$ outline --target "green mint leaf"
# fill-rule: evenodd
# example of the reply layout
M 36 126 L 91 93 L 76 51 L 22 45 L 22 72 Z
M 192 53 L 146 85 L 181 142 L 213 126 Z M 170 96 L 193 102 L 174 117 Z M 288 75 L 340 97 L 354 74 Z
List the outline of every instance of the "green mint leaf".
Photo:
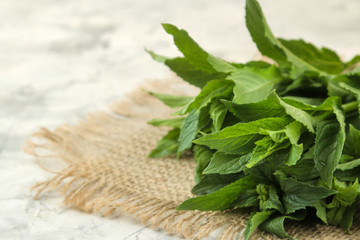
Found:
M 355 201 L 351 206 L 347 207 L 342 216 L 342 220 L 340 222 L 340 226 L 350 234 L 350 229 L 353 223 L 353 220 L 356 208 L 357 208 L 357 204 Z
M 282 213 L 284 213 L 284 209 L 279 199 L 276 188 L 272 185 L 258 184 L 256 188 L 258 195 L 259 193 L 259 199 L 260 201 L 259 206 L 260 210 L 264 211 L 265 210 L 270 210 L 272 209 L 277 210 Z
M 286 114 L 290 116 L 307 127 L 310 132 L 315 132 L 314 128 L 317 121 L 308 113 L 303 110 L 313 110 L 322 111 L 325 109 L 318 109 L 314 106 L 307 105 L 294 100 L 282 99 L 277 95 L 275 91 L 271 91 L 265 100 L 259 102 L 247 104 L 236 104 L 232 102 L 222 100 L 229 110 L 231 112 L 240 119 L 244 121 L 255 120 L 268 117 L 281 117 Z M 332 108 L 329 109 L 332 110 Z
M 273 67 L 273 65 L 267 62 L 263 61 L 250 61 L 245 64 L 240 67 L 242 67 L 246 66 L 249 67 L 261 69 L 267 69 L 271 67 L 272 65 Z
M 215 192 L 205 195 L 189 199 L 185 201 L 178 206 L 176 210 L 191 210 L 212 211 L 223 210 L 228 209 L 231 205 L 237 198 L 240 193 L 247 189 L 250 189 L 254 187 L 256 183 L 249 175 L 236 181 L 226 186 Z
M 253 143 L 259 139 L 257 135 L 260 131 L 260 129 L 279 130 L 286 126 L 289 122 L 289 120 L 285 118 L 266 118 L 255 121 L 247 123 L 239 123 L 234 125 L 230 127 L 225 128 L 219 132 L 214 133 L 206 135 L 194 141 L 195 144 L 205 145 L 211 148 L 211 149 L 215 149 L 225 153 L 234 154 L 242 154 L 244 149 L 246 154 L 254 147 Z
M 193 110 L 198 110 L 204 107 L 205 107 L 215 98 L 224 97 L 222 98 L 230 97 L 232 94 L 233 84 L 231 81 L 225 80 L 215 80 L 208 82 L 204 88 L 203 88 L 199 94 L 191 103 L 188 107 L 186 111 L 187 112 L 189 112 Z
M 346 184 L 335 179 L 334 182 L 335 189 L 339 191 L 338 192 L 334 197 L 334 200 L 340 204 L 342 206 L 349 206 L 353 204 L 358 196 L 360 192 L 359 186 L 358 179 L 351 185 L 347 186 Z
M 186 150 L 191 148 L 192 144 L 192 142 L 195 138 L 197 134 L 198 130 L 198 125 L 200 112 L 193 110 L 193 111 L 189 113 L 189 114 L 185 119 L 181 128 L 178 141 L 179 143 L 178 150 L 177 148 L 177 152 L 178 158 L 182 152 Z
M 326 224 L 328 224 L 327 220 L 326 211 L 326 207 L 320 202 L 322 201 L 318 202 L 317 202 L 312 205 L 316 210 L 316 216 L 320 219 Z
M 246 163 L 250 160 L 251 154 L 242 155 L 242 156 L 226 154 L 221 152 L 216 152 L 211 160 L 209 164 L 206 168 L 203 173 L 206 174 L 228 174 L 241 172 L 245 167 Z
M 301 144 L 292 144 L 291 147 L 288 158 L 285 163 L 285 164 L 289 166 L 294 165 L 296 164 L 299 159 L 300 159 L 303 152 L 303 145 Z
M 326 73 L 318 69 L 302 59 L 289 49 L 278 39 L 274 35 L 270 29 L 265 18 L 260 6 L 256 0 L 246 0 L 246 23 L 249 31 L 252 37 L 258 48 L 262 54 L 269 57 L 273 59 L 281 66 L 287 67 L 289 66 L 288 62 L 292 63 L 291 64 L 291 76 L 295 78 L 307 72 L 317 72 L 323 75 L 327 75 Z
M 273 59 L 280 65 L 287 65 L 287 59 L 285 54 L 277 45 L 277 40 L 271 31 L 268 25 L 264 15 L 258 2 L 254 0 L 246 0 L 246 24 L 251 36 L 253 40 L 256 44 L 260 52 L 264 55 L 269 57 Z
M 212 121 L 211 120 L 209 110 L 210 112 L 210 105 L 207 105 L 207 106 L 200 109 L 200 112 L 198 126 L 199 131 L 206 132 L 206 133 L 210 132 L 211 128 Z
M 302 126 L 299 122 L 294 121 L 286 126 L 284 132 L 288 138 L 291 144 L 295 145 L 296 144 L 297 144 L 299 139 L 302 132 L 303 127 Z
M 163 27 L 165 31 L 173 36 L 175 44 L 178 48 L 184 55 L 189 62 L 191 64 L 195 66 L 199 69 L 209 72 L 214 72 L 214 68 L 211 65 L 207 60 L 208 58 L 208 54 L 193 40 L 185 30 L 179 29 L 175 26 L 171 24 L 162 24 Z
M 339 98 L 333 98 L 332 105 L 333 109 L 333 113 L 334 113 L 338 122 L 340 126 L 341 132 L 344 138 L 340 143 L 343 148 L 345 137 L 345 118 L 343 108 L 342 110 L 341 99 Z
M 206 174 L 208 175 L 203 175 L 199 182 L 193 187 L 191 191 L 193 194 L 200 195 L 205 195 L 217 191 L 222 188 L 234 182 L 240 178 L 241 176 L 238 174 L 221 175 L 217 174 Z
M 286 96 L 282 97 L 282 100 L 291 105 L 300 109 L 305 110 L 313 110 L 314 107 L 321 105 L 324 101 L 325 99 L 320 97 L 316 98 L 317 97 L 310 97 L 292 96 Z
M 214 100 L 216 101 L 212 101 L 210 105 L 210 109 L 209 114 L 210 112 L 210 117 L 213 121 L 213 132 L 216 132 L 221 130 L 221 129 L 227 113 L 227 109 L 225 105 L 220 101 L 218 100 Z
M 275 117 L 282 117 L 286 115 L 286 114 L 283 108 L 279 103 L 276 98 L 274 94 L 270 94 L 265 100 L 254 103 L 244 104 L 237 104 L 231 101 L 221 100 L 224 103 L 228 110 L 242 121 L 247 122 L 257 120 L 264 118 Z
M 271 67 L 265 70 L 261 70 L 250 68 L 246 68 L 240 69 L 231 73 L 226 79 L 231 80 L 235 82 L 234 92 L 234 97 L 233 101 L 238 104 L 243 104 L 257 102 L 265 99 L 267 96 L 275 87 L 282 79 L 280 73 L 276 67 Z
M 345 229 L 348 233 L 352 224 L 355 210 L 358 203 L 357 201 L 360 191 L 358 182 L 357 178 L 353 184 L 349 184 L 340 181 L 335 178 L 334 181 L 334 186 L 338 193 L 334 196 L 333 201 L 326 207 L 330 209 L 327 213 L 327 218 L 330 224 L 334 225 L 338 225 Z
M 208 55 L 208 61 L 217 72 L 229 73 L 236 70 L 237 68 L 231 64 L 217 57 L 213 56 L 209 54 Z
M 299 213 L 298 213 L 286 216 L 282 216 L 272 217 L 263 222 L 260 226 L 259 224 L 259 229 L 260 229 L 269 233 L 277 235 L 278 237 L 285 238 L 296 239 L 288 235 L 284 227 L 284 223 L 285 219 L 295 220 L 298 221 L 303 220 L 305 216 L 305 212 L 301 212 Z
M 197 67 L 198 69 L 209 72 L 215 72 L 215 70 L 219 72 L 228 72 L 236 69 L 235 67 L 223 60 L 213 56 L 204 51 L 189 35 L 185 30 L 179 29 L 175 26 L 170 24 L 162 24 L 162 25 L 166 32 L 172 35 L 174 39 L 175 44 L 189 62 L 191 64 Z
M 263 161 L 259 164 L 251 168 L 248 168 L 244 169 L 245 174 L 250 175 L 257 181 L 261 183 L 268 184 L 272 184 L 277 181 L 274 175 L 275 174 L 274 172 L 278 170 L 283 164 L 286 159 L 287 159 L 288 155 L 288 154 L 286 150 L 284 151 L 280 151 L 276 152 L 268 157 L 267 157 L 266 161 Z
M 347 102 L 351 100 L 353 98 L 352 94 L 349 94 L 349 91 L 340 86 L 339 87 L 340 83 L 345 83 L 349 82 L 349 78 L 345 75 L 338 75 L 329 80 L 327 87 L 328 95 L 331 96 L 336 96 L 340 97 L 343 101 L 343 102 Z
M 272 141 L 270 137 L 265 137 L 254 144 L 258 145 L 252 150 L 251 157 L 249 161 L 246 165 L 247 168 L 251 168 L 275 152 L 276 152 L 282 149 L 288 148 L 290 145 L 289 141 L 279 142 L 279 143 Z M 261 144 L 263 145 L 259 145 L 259 142 L 263 143 Z
M 227 75 L 227 74 L 220 72 L 213 72 L 215 71 L 210 72 L 199 69 L 196 65 L 192 65 L 187 58 L 175 58 L 173 59 L 169 59 L 165 61 L 165 64 L 174 72 L 185 81 L 197 87 L 202 88 L 209 82 L 213 80 L 218 80 L 225 79 Z
M 345 163 L 338 164 L 337 166 L 337 170 L 339 170 L 343 171 L 353 169 L 359 166 L 360 166 L 360 159 L 356 159 Z
M 259 228 L 260 229 L 269 233 L 277 235 L 279 237 L 284 238 L 288 238 L 293 239 L 292 237 L 288 235 L 284 227 L 284 220 L 288 217 L 286 216 L 281 216 L 273 218 L 267 220 L 260 225 Z
M 267 220 L 274 212 L 275 211 L 263 211 L 261 212 L 255 212 L 252 214 L 251 215 L 248 221 L 247 225 L 245 229 L 244 236 L 244 240 L 248 240 L 250 237 L 260 224 Z
M 303 129 L 302 125 L 298 122 L 294 121 L 285 127 L 285 133 L 289 140 L 292 145 L 289 154 L 289 156 L 285 163 L 287 166 L 295 165 L 297 162 L 301 157 L 303 153 L 304 147 L 303 149 L 303 144 L 298 144 L 299 139 L 302 133 L 302 129 Z
M 277 92 L 281 95 L 290 95 L 285 97 L 297 98 L 306 103 L 315 105 L 319 105 L 317 99 L 322 99 L 327 97 L 326 87 L 329 81 L 329 76 L 320 75 L 316 72 L 311 72 L 307 71 L 309 72 L 305 72 L 299 76 L 294 77 L 290 75 L 291 79 L 286 79 L 286 81 L 283 81 L 279 88 Z
M 305 182 L 319 177 L 319 174 L 317 170 L 314 166 L 314 162 L 313 158 L 308 159 L 303 157 L 300 161 L 298 161 L 296 165 L 286 166 L 281 167 L 281 171 L 290 176 L 300 181 L 304 181 Z
M 210 161 L 213 156 L 213 152 L 208 148 L 206 146 L 196 145 L 195 145 L 193 151 L 194 149 L 194 158 L 195 162 L 197 165 L 195 171 L 195 183 L 199 183 L 199 182 L 202 177 L 204 169 L 207 167 Z
M 175 128 L 167 133 L 158 143 L 155 149 L 152 150 L 148 156 L 148 157 L 155 158 L 162 157 L 167 155 L 172 154 L 177 152 L 179 143 L 178 142 L 178 138 L 180 133 L 180 129 L 179 128 Z
M 336 170 L 334 173 L 334 177 L 342 181 L 356 181 L 357 178 L 360 178 L 360 168 L 359 166 L 357 167 L 345 170 Z
M 303 98 L 291 97 L 286 96 L 288 97 L 285 97 L 281 98 L 284 102 L 294 107 L 310 113 L 312 114 L 318 111 L 319 112 L 324 112 L 328 111 L 332 112 L 333 110 L 333 106 L 334 102 L 338 101 L 338 97 L 332 96 L 325 99 L 313 99 L 305 98 L 309 101 L 307 101 Z
M 286 214 L 292 213 L 300 209 L 304 209 L 308 206 L 310 206 L 322 199 L 332 195 L 336 193 L 336 191 L 332 190 L 322 187 L 314 186 L 307 183 L 296 181 L 295 179 L 287 178 L 281 178 L 279 180 L 282 192 L 283 192 L 282 201 L 286 210 Z
M 172 108 L 174 108 L 181 107 L 185 105 L 193 99 L 193 97 L 185 96 L 177 96 L 173 95 L 156 93 L 152 92 L 147 92 L 151 95 L 154 96 L 164 103 L 166 105 Z
M 360 131 L 357 129 L 351 124 L 350 123 L 348 133 L 346 137 L 346 140 L 344 146 L 344 153 L 355 157 L 360 157 L 360 148 L 356 146 L 360 143 Z
M 350 75 L 348 76 L 347 77 L 347 81 L 339 82 L 338 85 L 344 89 L 348 91 L 353 95 L 354 95 L 357 100 L 358 109 L 357 107 L 358 112 L 360 112 L 360 85 L 359 83 L 360 79 L 360 75 Z
M 345 65 L 340 59 L 338 55 L 333 51 L 327 48 L 318 49 L 313 45 L 302 40 L 291 40 L 279 39 L 282 45 L 290 51 L 299 58 L 320 70 L 330 74 L 339 74 L 345 69 Z
M 352 225 L 354 216 L 355 210 L 358 204 L 358 202 L 354 202 L 349 206 L 340 205 L 331 209 L 327 212 L 327 216 L 328 222 L 332 225 L 336 225 L 340 226 L 349 233 L 350 233 L 350 229 Z
M 339 206 L 335 208 L 333 208 L 327 211 L 327 217 L 326 215 L 329 224 L 334 225 L 340 225 L 341 220 L 342 221 L 344 213 L 345 213 L 347 207 L 343 206 Z
M 354 157 L 346 154 L 342 154 L 342 155 L 339 161 L 339 165 L 338 166 L 341 164 L 350 162 L 354 160 Z
M 145 48 L 145 50 L 153 59 L 154 60 L 161 63 L 165 63 L 168 58 L 164 56 L 159 55 L 152 51 Z
M 352 58 L 352 59 L 345 63 L 346 67 L 350 67 L 354 65 L 355 64 L 356 64 L 360 63 L 360 55 L 357 55 Z
M 233 206 L 236 207 L 257 207 L 259 204 L 258 194 L 256 190 L 257 189 L 246 189 L 246 190 L 239 194 L 238 198 L 233 202 Z
M 290 166 L 296 164 L 296 162 L 300 159 L 303 152 L 303 145 L 298 143 L 299 138 L 302 133 L 303 128 L 301 123 L 294 121 L 286 126 L 285 129 L 276 131 L 262 130 L 261 133 L 262 134 L 268 135 L 274 142 L 278 143 L 282 143 L 285 139 L 289 139 L 291 146 L 288 159 L 286 160 L 285 164 Z
M 317 124 L 316 136 L 315 143 L 315 153 L 314 158 L 315 166 L 319 172 L 321 178 L 330 189 L 332 185 L 333 175 L 339 162 L 342 152 L 344 142 L 345 138 L 345 134 L 338 122 L 330 121 L 322 121 Z
M 311 133 L 315 133 L 314 127 L 316 123 L 316 121 L 311 115 L 304 111 L 289 104 L 288 104 L 278 97 L 275 92 L 271 93 L 274 94 L 277 99 L 278 103 L 284 108 L 285 112 L 297 121 L 303 124 Z
M 185 118 L 183 117 L 178 117 L 180 118 L 163 119 L 153 119 L 149 121 L 148 120 L 148 124 L 159 127 L 162 126 L 164 126 L 176 128 L 180 128 L 182 125 Z
M 346 69 L 342 72 L 345 73 L 359 73 L 360 71 L 360 56 L 358 55 L 355 56 L 349 61 L 345 63 Z

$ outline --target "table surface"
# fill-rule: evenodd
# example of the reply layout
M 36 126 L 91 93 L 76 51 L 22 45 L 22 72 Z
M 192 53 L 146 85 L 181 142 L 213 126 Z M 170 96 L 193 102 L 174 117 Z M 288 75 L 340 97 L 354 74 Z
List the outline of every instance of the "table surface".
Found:
M 105 109 L 109 103 L 121 99 L 123 95 L 147 79 L 160 79 L 168 77 L 171 73 L 166 67 L 153 61 L 144 51 L 145 47 L 163 55 L 174 56 L 179 54 L 173 45 L 171 37 L 164 32 L 160 23 L 167 22 L 188 30 L 191 36 L 210 53 L 232 61 L 242 62 L 260 57 L 246 30 L 244 19 L 244 0 L 226 0 L 222 1 L 192 0 L 173 1 L 163 0 L 142 1 L 122 0 L 87 1 L 57 0 L 1 0 L 0 5 L 0 188 L 0 239 L 141 239 L 178 239 L 161 232 L 152 230 L 130 217 L 124 216 L 117 219 L 108 219 L 64 208 L 58 194 L 47 194 L 38 200 L 33 200 L 29 187 L 39 181 L 47 179 L 52 175 L 37 167 L 34 158 L 23 153 L 21 148 L 30 134 L 42 126 L 52 129 L 63 123 L 74 123 L 89 112 Z M 327 46 L 336 50 L 345 59 L 360 53 L 359 0 L 330 0 L 312 1 L 260 0 L 270 25 L 277 36 L 288 38 L 302 38 L 321 46 Z

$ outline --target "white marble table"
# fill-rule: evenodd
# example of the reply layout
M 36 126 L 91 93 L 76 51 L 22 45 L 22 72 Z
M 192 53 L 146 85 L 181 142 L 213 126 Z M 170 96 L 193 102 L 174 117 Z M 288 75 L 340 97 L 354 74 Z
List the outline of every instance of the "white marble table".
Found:
M 184 28 L 207 50 L 215 55 L 234 61 L 243 62 L 259 56 L 248 34 L 244 22 L 244 0 L 211 1 L 207 0 L 180 0 L 176 1 L 162 0 L 142 1 L 122 0 L 84 1 L 62 0 L 0 0 L 0 239 L 125 239 L 129 240 L 170 239 L 178 239 L 147 228 L 141 225 L 135 220 L 126 216 L 115 219 L 108 219 L 63 208 L 61 204 L 61 198 L 55 194 L 47 194 L 37 201 L 33 200 L 29 187 L 39 181 L 46 179 L 52 175 L 38 168 L 33 158 L 22 152 L 21 148 L 26 138 L 40 127 L 45 126 L 52 129 L 62 123 L 74 123 L 89 112 L 105 109 L 108 104 L 119 98 L 146 79 L 165 78 L 170 75 L 170 71 L 159 63 L 153 62 L 142 48 L 146 47 L 164 55 L 174 56 L 179 53 L 172 44 L 171 37 L 163 32 L 160 22 L 169 22 Z M 347 60 L 355 53 L 360 54 L 360 29 L 357 25 L 360 21 L 360 1 L 356 0 L 314 0 L 293 1 L 279 0 L 275 1 L 260 0 L 269 22 L 277 36 L 288 38 L 302 37 L 319 45 L 325 45 L 335 49 Z

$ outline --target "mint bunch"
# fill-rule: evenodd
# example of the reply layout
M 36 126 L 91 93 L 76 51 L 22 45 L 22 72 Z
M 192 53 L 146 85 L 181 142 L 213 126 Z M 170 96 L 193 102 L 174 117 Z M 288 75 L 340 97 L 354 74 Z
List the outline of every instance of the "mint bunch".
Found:
M 249 31 L 260 52 L 277 63 L 273 65 L 263 61 L 252 61 L 245 63 L 232 63 L 216 57 L 206 52 L 189 36 L 187 32 L 169 24 L 163 24 L 165 31 L 173 36 L 175 44 L 184 56 L 175 58 L 167 58 L 148 51 L 155 60 L 162 62 L 184 80 L 200 88 L 200 93 L 194 97 L 169 95 L 158 93 L 151 93 L 165 104 L 177 109 L 172 118 L 166 119 L 154 119 L 148 123 L 157 126 L 167 126 L 173 128 L 158 143 L 157 147 L 148 155 L 152 157 L 160 157 L 170 154 L 175 154 L 179 157 L 185 151 L 192 150 L 197 166 L 195 173 L 196 184 L 191 191 L 198 197 L 186 200 L 177 209 L 182 210 L 220 211 L 237 208 L 247 208 L 252 210 L 244 235 L 247 240 L 257 228 L 275 234 L 280 237 L 291 238 L 286 232 L 284 226 L 284 220 L 300 221 L 307 217 L 316 216 L 321 223 L 341 226 L 349 233 L 353 221 L 354 213 L 358 206 L 360 190 L 358 180 L 360 176 L 360 56 L 355 56 L 351 61 L 343 62 L 335 52 L 327 48 L 320 49 L 302 40 L 288 40 L 276 38 L 270 29 L 257 0 L 246 0 L 246 23 Z

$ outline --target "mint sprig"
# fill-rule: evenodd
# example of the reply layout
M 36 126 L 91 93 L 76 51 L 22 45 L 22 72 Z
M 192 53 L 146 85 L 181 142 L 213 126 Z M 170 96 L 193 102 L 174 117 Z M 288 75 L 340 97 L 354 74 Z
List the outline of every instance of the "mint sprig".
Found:
M 213 56 L 200 47 L 186 32 L 170 24 L 163 24 L 165 31 L 173 36 L 175 44 L 182 53 L 182 57 L 168 58 L 147 50 L 154 59 L 165 64 L 185 81 L 200 88 L 200 93 L 195 97 L 175 96 L 158 93 L 150 93 L 169 106 L 177 109 L 172 119 L 154 119 L 148 123 L 157 126 L 167 126 L 173 128 L 159 142 L 156 148 L 150 153 L 149 157 L 160 157 L 170 154 L 176 154 L 179 158 L 184 151 L 192 150 L 196 164 L 195 175 L 196 184 L 191 192 L 199 196 L 184 201 L 177 209 L 182 210 L 218 211 L 236 208 L 252 208 L 252 213 L 243 237 L 247 240 L 257 228 L 284 238 L 292 238 L 285 232 L 284 221 L 300 221 L 305 218 L 316 217 L 324 224 L 338 225 L 349 232 L 353 221 L 354 213 L 358 207 L 360 189 L 358 183 L 360 175 L 360 120 L 359 116 L 360 102 L 360 57 L 356 56 L 348 62 L 343 62 L 335 52 L 327 48 L 319 48 L 302 40 L 286 40 L 275 37 L 266 20 L 259 4 L 256 0 L 246 0 L 246 24 L 253 39 L 262 55 L 272 58 L 276 64 L 271 64 L 261 61 L 252 61 L 245 63 L 232 63 Z

